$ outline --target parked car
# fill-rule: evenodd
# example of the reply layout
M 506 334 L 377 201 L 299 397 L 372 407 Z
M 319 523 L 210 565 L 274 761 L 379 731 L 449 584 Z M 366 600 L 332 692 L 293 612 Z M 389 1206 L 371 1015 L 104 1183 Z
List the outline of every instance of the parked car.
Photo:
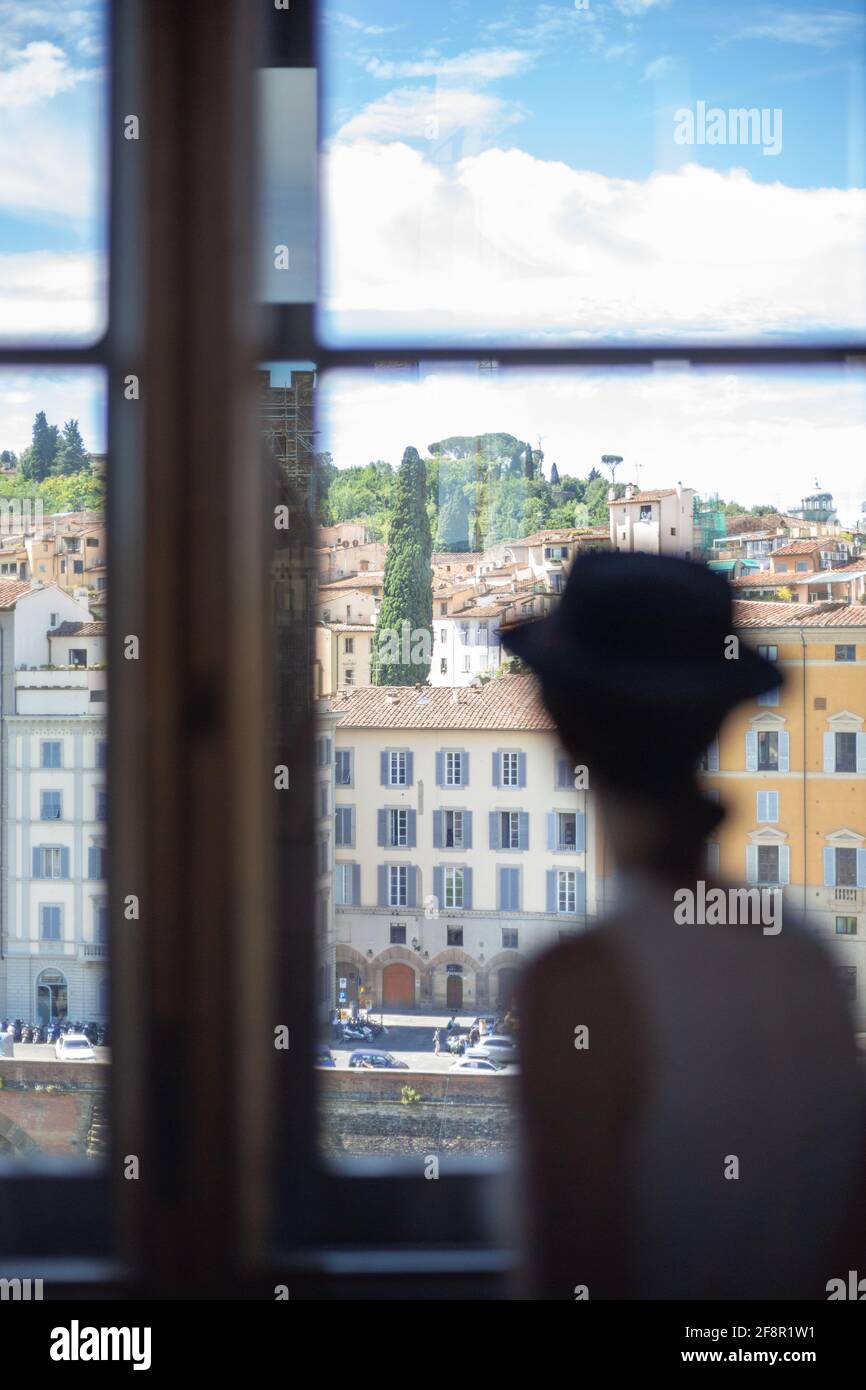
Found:
M 347 1065 L 352 1068 L 409 1069 L 407 1062 L 395 1059 L 391 1053 L 370 1049 L 359 1049 L 352 1052 Z
M 490 1036 L 482 1036 L 478 1043 L 466 1050 L 465 1057 L 484 1059 L 504 1063 L 516 1062 L 517 1058 L 517 1046 L 514 1038 L 494 1035 Z
M 476 1028 L 483 1034 L 492 1034 L 497 1020 L 497 1016 L 493 1014 L 476 1016 L 473 1020 L 469 1028 Z
M 486 1058 L 466 1056 L 454 1063 L 449 1070 L 453 1072 L 472 1073 L 476 1074 L 487 1073 L 499 1073 L 505 1069 L 502 1065 Z
M 57 1060 L 71 1062 L 94 1061 L 95 1055 L 89 1039 L 83 1033 L 65 1033 L 55 1044 L 55 1055 Z
M 336 1063 L 334 1057 L 330 1049 L 324 1045 L 315 1049 L 314 1064 L 315 1068 L 336 1068 Z

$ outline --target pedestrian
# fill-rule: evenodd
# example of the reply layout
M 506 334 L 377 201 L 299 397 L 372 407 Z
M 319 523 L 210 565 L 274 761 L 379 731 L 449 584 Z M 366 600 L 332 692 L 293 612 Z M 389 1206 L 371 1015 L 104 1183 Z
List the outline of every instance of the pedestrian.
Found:
M 434 1054 L 438 1056 L 440 1054 L 441 1040 L 441 1029 L 437 1027 L 434 1031 L 433 1038 L 434 1050 Z

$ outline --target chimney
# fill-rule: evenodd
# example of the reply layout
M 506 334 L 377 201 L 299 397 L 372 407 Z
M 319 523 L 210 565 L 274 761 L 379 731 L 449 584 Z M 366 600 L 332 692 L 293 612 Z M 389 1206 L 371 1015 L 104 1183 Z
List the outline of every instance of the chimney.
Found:
M 615 492 L 615 488 L 611 485 L 608 489 L 608 501 L 613 502 L 616 496 Z
M 632 483 L 626 484 L 625 493 L 625 498 L 630 499 L 634 497 L 638 491 L 636 484 Z

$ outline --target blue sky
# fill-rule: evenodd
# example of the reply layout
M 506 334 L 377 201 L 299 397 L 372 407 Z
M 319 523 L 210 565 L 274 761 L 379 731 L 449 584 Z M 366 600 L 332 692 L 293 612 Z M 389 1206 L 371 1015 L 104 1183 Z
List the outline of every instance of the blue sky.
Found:
M 731 4 L 713 0 L 589 0 L 589 4 L 455 0 L 407 6 L 399 0 L 340 0 L 325 11 L 323 83 L 325 240 L 323 328 L 329 341 L 567 341 L 687 338 L 692 340 L 821 339 L 862 330 L 866 317 L 862 248 L 866 221 L 864 66 L 866 35 L 863 0 L 823 7 L 789 0 Z M 707 143 L 684 143 L 681 115 L 702 105 L 726 113 Z M 726 123 L 732 109 L 766 113 L 767 129 L 752 140 L 736 139 Z

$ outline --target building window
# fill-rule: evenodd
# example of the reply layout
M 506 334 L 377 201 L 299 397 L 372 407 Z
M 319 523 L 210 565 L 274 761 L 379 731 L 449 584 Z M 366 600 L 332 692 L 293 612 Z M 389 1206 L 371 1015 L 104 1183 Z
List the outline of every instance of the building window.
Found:
M 471 673 L 471 656 L 464 654 L 462 664 L 463 673 Z
M 408 813 L 406 809 L 391 809 L 388 813 L 388 821 L 389 829 L 388 844 L 392 847 L 406 847 L 408 843 Z
M 104 789 L 97 789 L 95 793 L 95 819 L 98 821 L 105 821 L 108 819 L 107 810 L 107 791 Z
M 639 523 L 650 523 L 652 520 L 652 508 L 651 504 L 642 504 L 639 509 Z
M 444 905 L 446 909 L 459 909 L 464 907 L 464 870 L 460 867 L 445 868 L 443 877 L 444 887 Z
M 572 870 L 559 870 L 557 874 L 557 912 L 574 914 L 576 910 L 577 899 L 576 882 L 576 873 Z
M 42 940 L 57 941 L 61 940 L 62 916 L 62 907 L 58 905 L 41 905 L 40 910 L 40 936 Z
M 344 672 L 344 684 L 347 686 L 355 686 L 355 673 L 354 668 L 346 668 Z
M 69 877 L 68 862 L 68 849 L 61 847 L 38 847 L 34 849 L 34 877 L 43 878 L 65 878 Z
M 765 885 L 778 885 L 780 881 L 779 872 L 779 845 L 757 845 L 757 861 L 758 883 Z
M 102 902 L 98 902 L 94 904 L 94 940 L 97 944 L 108 945 L 108 908 L 106 903 Z
M 87 660 L 87 650 L 79 648 L 69 648 L 69 665 L 76 666 L 86 667 L 88 663 Z
M 519 783 L 519 754 L 515 752 L 506 752 L 501 754 L 501 777 L 503 786 L 512 786 L 517 787 Z
M 40 819 L 45 820 L 62 819 L 62 792 L 58 790 L 42 790 L 40 800 Z
M 355 901 L 355 895 L 354 890 L 356 865 L 349 863 L 336 863 L 334 867 L 335 895 L 335 904 L 341 906 L 353 905 Z
M 462 811 L 444 811 L 444 847 L 462 849 L 464 845 L 464 823 Z
M 388 870 L 388 904 L 393 907 L 408 906 L 408 870 L 406 865 L 391 865 Z
M 441 627 L 440 632 L 440 641 L 443 645 L 447 642 L 447 629 Z
M 461 927 L 448 927 L 447 928 L 447 947 L 463 947 L 464 941 L 464 929 Z
M 520 835 L 519 812 L 500 812 L 500 844 L 502 849 L 520 849 Z
M 337 786 L 352 786 L 352 750 L 346 749 L 337 749 L 335 756 L 335 781 Z
M 459 752 L 445 752 L 445 785 L 450 786 L 462 786 L 464 781 L 463 772 L 463 755 Z
M 837 887 L 848 887 L 853 888 L 857 886 L 857 852 L 856 848 L 835 847 L 835 883 Z
M 60 768 L 62 765 L 62 745 L 60 741 L 43 741 L 41 747 L 41 764 L 42 768 Z
M 103 769 L 107 768 L 107 742 L 104 740 L 99 740 L 96 742 L 95 755 L 95 763 L 97 768 Z
M 406 945 L 406 926 L 403 924 L 391 924 L 390 929 L 390 945 Z
M 837 935 L 850 936 L 854 936 L 858 934 L 858 920 L 856 916 L 836 916 L 835 923 L 835 930 Z
M 407 766 L 406 753 L 402 751 L 391 751 L 388 756 L 388 780 L 390 785 L 407 785 Z
M 447 658 L 440 658 L 440 674 L 447 674 Z
M 88 876 L 92 879 L 105 879 L 106 875 L 106 854 L 105 847 L 94 845 L 89 848 L 88 857 Z
M 776 823 L 779 819 L 779 792 L 757 792 L 757 822 L 762 823 Z
M 845 644 L 836 644 L 834 653 L 836 662 L 854 662 L 856 659 L 856 650 L 855 645 Z
M 856 755 L 857 735 L 853 732 L 836 732 L 834 737 L 835 747 L 835 772 L 856 772 Z
M 556 830 L 557 849 L 562 850 L 575 850 L 577 841 L 576 832 L 576 814 L 572 812 L 564 813 L 557 813 Z
M 519 930 L 516 928 L 501 928 L 501 941 L 502 949 L 510 949 L 517 950 L 519 947 Z
M 353 807 L 336 807 L 335 816 L 335 845 L 339 847 L 346 847 L 351 845 L 353 841 Z
M 758 770 L 765 771 L 777 771 L 779 760 L 779 735 L 777 731 L 759 730 L 757 738 L 757 760 Z
M 344 641 L 344 651 L 346 655 L 354 654 L 354 637 L 346 637 Z

